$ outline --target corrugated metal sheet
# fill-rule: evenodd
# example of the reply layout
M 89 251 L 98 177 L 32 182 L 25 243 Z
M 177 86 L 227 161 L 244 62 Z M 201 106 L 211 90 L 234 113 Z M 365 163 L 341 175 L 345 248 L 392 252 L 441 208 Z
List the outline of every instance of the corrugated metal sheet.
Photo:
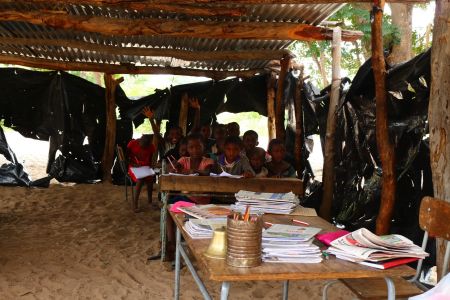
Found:
M 9 3 L 0 3 L 0 11 L 9 9 L 29 11 L 35 11 L 40 9 L 57 10 L 64 10 L 74 15 L 89 16 L 94 15 L 108 18 L 137 19 L 153 18 L 168 19 L 175 19 L 210 20 L 228 22 L 232 21 L 241 22 L 288 22 L 318 25 L 343 5 L 339 4 L 319 4 L 309 5 L 287 4 L 265 5 L 248 5 L 226 4 L 221 6 L 225 9 L 245 9 L 245 16 L 232 17 L 216 16 L 212 17 L 194 16 L 156 11 L 137 11 L 106 7 L 96 7 L 88 5 L 60 4 L 32 4 L 18 1 Z M 94 33 L 60 30 L 48 27 L 35 25 L 24 22 L 4 22 L 0 23 L 0 37 L 21 38 L 47 40 L 72 40 L 95 44 L 119 47 L 132 47 L 174 49 L 189 51 L 266 50 L 278 50 L 287 48 L 292 41 L 211 39 L 201 38 L 181 38 L 157 36 L 107 36 Z M 35 45 L 21 45 L 0 43 L 0 53 L 12 56 L 46 59 L 56 61 L 90 62 L 102 64 L 132 64 L 138 66 L 179 67 L 193 69 L 220 71 L 225 70 L 244 70 L 264 68 L 268 62 L 264 60 L 223 61 L 202 61 L 200 57 L 198 61 L 187 61 L 169 57 L 159 57 L 124 55 L 120 55 L 61 46 Z M 209 5 L 216 8 L 219 5 Z M 203 4 L 203 8 L 209 6 Z

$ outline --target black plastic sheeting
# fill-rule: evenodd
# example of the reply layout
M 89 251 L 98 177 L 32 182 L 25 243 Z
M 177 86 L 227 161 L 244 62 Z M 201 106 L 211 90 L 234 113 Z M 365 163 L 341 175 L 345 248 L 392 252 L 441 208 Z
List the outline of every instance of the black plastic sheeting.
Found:
M 4 118 L 4 125 L 12 128 L 26 137 L 50 142 L 47 169 L 49 177 L 42 179 L 54 178 L 63 182 L 91 183 L 101 179 L 100 164 L 103 152 L 105 136 L 105 92 L 104 88 L 76 76 L 63 72 L 45 72 L 33 71 L 17 68 L 0 68 L 0 88 L 3 92 L 0 96 L 0 120 Z M 145 119 L 141 112 L 144 105 L 154 108 L 156 120 L 167 119 L 173 125 L 178 124 L 181 94 L 186 93 L 192 97 L 197 97 L 202 104 L 201 115 L 201 123 L 212 123 L 216 118 L 216 114 L 223 112 L 238 112 L 255 111 L 263 115 L 267 115 L 266 98 L 266 76 L 258 76 L 248 79 L 230 79 L 219 81 L 210 81 L 181 85 L 162 90 L 158 90 L 153 94 L 134 101 L 128 99 L 120 86 L 116 91 L 116 102 L 119 108 L 121 119 L 117 121 L 116 144 L 125 148 L 133 133 L 133 124 L 138 127 Z M 0 184 L 30 185 L 30 181 L 25 180 L 28 176 L 23 171 L 23 167 L 15 162 L 11 170 L 1 169 L 11 175 L 3 174 L 0 178 Z M 5 149 L 9 149 L 5 140 Z M 190 120 L 194 119 L 191 111 Z M 12 171 L 17 173 L 15 178 Z M 23 178 L 22 182 L 17 178 Z

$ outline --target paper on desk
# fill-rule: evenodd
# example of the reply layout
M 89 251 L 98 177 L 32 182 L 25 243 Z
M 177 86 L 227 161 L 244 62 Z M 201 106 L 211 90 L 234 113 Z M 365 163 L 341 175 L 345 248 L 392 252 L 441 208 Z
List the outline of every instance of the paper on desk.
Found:
M 153 169 L 148 166 L 144 166 L 140 167 L 131 167 L 130 170 L 134 175 L 136 178 L 137 179 L 145 178 L 146 177 L 155 175 L 155 173 Z
M 167 174 L 162 174 L 162 176 L 199 176 L 199 174 L 197 173 L 190 174 L 174 173 L 171 172 Z
M 210 173 L 210 176 L 215 177 L 220 177 L 237 178 L 243 178 L 243 176 L 241 175 L 233 175 L 228 173 L 224 171 L 222 173 L 218 174 L 214 173 Z

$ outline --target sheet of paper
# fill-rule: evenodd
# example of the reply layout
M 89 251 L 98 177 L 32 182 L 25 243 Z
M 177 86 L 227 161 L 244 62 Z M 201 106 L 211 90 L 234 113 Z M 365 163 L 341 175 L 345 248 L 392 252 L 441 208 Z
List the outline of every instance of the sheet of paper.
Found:
M 131 171 L 137 179 L 145 178 L 146 177 L 155 175 L 155 173 L 153 169 L 147 166 L 143 166 L 141 167 L 131 167 L 130 169 Z
M 210 176 L 215 177 L 219 177 L 236 178 L 243 178 L 243 176 L 241 175 L 233 175 L 228 173 L 224 171 L 222 173 L 218 174 L 214 173 L 210 173 Z

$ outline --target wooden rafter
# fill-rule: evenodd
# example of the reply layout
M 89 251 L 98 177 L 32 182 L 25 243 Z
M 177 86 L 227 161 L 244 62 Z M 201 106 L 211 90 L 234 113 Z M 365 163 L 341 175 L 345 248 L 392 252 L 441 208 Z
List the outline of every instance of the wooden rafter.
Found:
M 27 57 L 0 54 L 0 63 L 5 64 L 19 65 L 28 67 L 54 70 L 75 71 L 86 71 L 101 72 L 115 74 L 163 74 L 207 77 L 215 79 L 221 79 L 232 76 L 241 77 L 251 77 L 257 74 L 265 73 L 266 69 L 256 69 L 237 71 L 220 71 L 196 69 L 190 69 L 174 67 L 160 67 L 146 66 L 124 65 L 99 63 L 85 62 L 75 62 Z
M 209 4 L 210 5 L 216 5 L 237 4 L 241 5 L 262 4 L 268 5 L 272 4 L 326 4 L 333 3 L 342 4 L 349 3 L 372 2 L 372 0 L 152 0 L 148 1 L 140 0 L 129 0 L 125 1 L 121 0 L 71 0 L 70 3 L 80 5 L 105 6 L 109 7 L 122 8 L 136 10 L 165 10 L 175 12 L 182 12 L 181 9 L 187 13 L 194 13 L 200 15 L 207 15 L 216 13 L 220 13 L 219 11 L 215 12 L 208 8 L 204 8 L 203 10 L 193 11 L 193 9 L 199 9 L 199 5 Z M 21 2 L 36 3 L 45 3 L 66 4 L 66 1 L 56 0 L 21 0 Z M 393 3 L 407 2 L 410 3 L 420 3 L 429 2 L 429 0 L 389 0 L 386 2 Z M 234 14 L 238 15 L 243 11 L 231 9 L 224 9 L 221 15 L 229 15 Z M 0 3 L 9 2 L 13 2 L 13 0 L 0 0 Z
M 0 13 L 0 21 L 21 21 L 43 26 L 59 29 L 73 30 L 119 36 L 161 36 L 203 38 L 236 39 L 279 40 L 300 40 L 305 41 L 332 40 L 332 29 L 305 24 L 289 23 L 240 22 L 228 22 L 166 19 L 149 18 L 145 19 L 127 19 L 109 18 L 97 16 L 84 16 L 72 15 L 64 11 L 26 11 L 8 10 Z M 362 37 L 362 31 L 342 31 L 342 40 L 347 41 L 354 41 Z
M 84 50 L 117 55 L 151 56 L 156 57 L 171 57 L 188 61 L 197 61 L 201 58 L 202 61 L 218 60 L 232 61 L 239 60 L 267 60 L 278 59 L 284 55 L 295 56 L 293 53 L 286 49 L 278 50 L 268 50 L 216 51 L 190 51 L 174 49 L 153 48 L 135 47 L 124 47 L 120 44 L 116 45 L 108 45 L 98 44 L 77 40 L 70 40 L 60 39 L 56 40 L 50 39 L 20 38 L 0 37 L 0 45 L 15 45 L 31 47 L 34 46 L 51 46 Z

